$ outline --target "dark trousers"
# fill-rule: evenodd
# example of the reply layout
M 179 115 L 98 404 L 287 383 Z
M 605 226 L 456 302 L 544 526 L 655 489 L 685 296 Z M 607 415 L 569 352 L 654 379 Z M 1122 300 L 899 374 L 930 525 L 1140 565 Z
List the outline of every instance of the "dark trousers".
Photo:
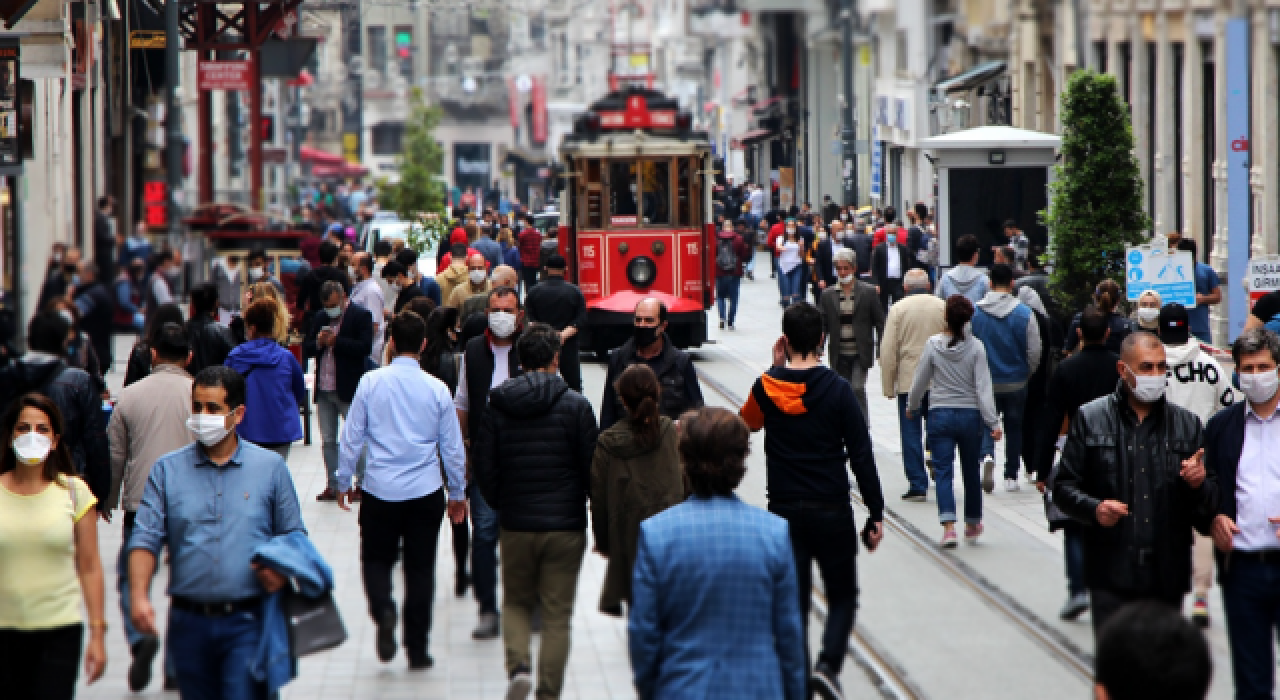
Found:
M 849 638 L 853 628 L 857 606 L 856 555 L 858 536 L 851 507 L 835 505 L 831 509 L 806 507 L 784 503 L 769 503 L 769 510 L 787 520 L 795 560 L 802 617 L 805 621 L 806 639 L 812 586 L 812 568 L 815 561 L 824 584 L 828 608 L 818 661 L 826 662 L 838 676 L 847 651 Z M 806 662 L 809 657 L 806 645 Z
M 1084 578 L 1084 545 L 1081 527 L 1077 525 L 1071 524 L 1063 527 L 1065 568 L 1068 584 L 1068 591 L 1070 596 L 1085 593 L 1086 589 Z
M 468 571 L 468 565 L 470 549 L 470 524 L 466 518 L 461 523 L 451 524 L 452 545 L 457 575 L 466 575 Z
M 902 299 L 904 295 L 904 290 L 903 283 L 901 278 L 889 278 L 880 281 L 877 286 L 879 287 L 879 298 L 882 309 L 887 313 L 891 303 Z
M 445 509 L 444 490 L 440 489 L 426 496 L 402 502 L 385 501 L 363 491 L 359 516 L 363 581 L 370 612 L 375 621 L 395 612 L 391 575 L 402 546 L 404 555 L 405 598 L 403 620 L 403 645 L 411 657 L 426 655 L 430 629 L 438 536 Z
M 1236 696 L 1236 700 L 1269 700 L 1274 697 L 1276 635 L 1280 628 L 1280 556 L 1262 557 L 1255 553 L 1233 552 L 1222 574 L 1221 580 Z
M 582 393 L 582 386 L 579 344 L 576 335 L 563 344 L 560 354 L 559 373 L 572 390 Z
M 231 615 L 212 617 L 174 608 L 170 610 L 166 654 L 172 661 L 183 700 L 266 700 L 268 696 L 266 683 L 254 680 L 248 668 L 257 655 L 261 640 L 263 624 L 261 606 L 254 610 L 237 612 Z
M 1107 621 L 1126 604 L 1139 601 L 1153 601 L 1165 603 L 1180 612 L 1184 594 L 1134 593 L 1098 588 L 1089 589 L 1092 620 L 1095 638 L 1095 643 Z
M 0 629 L 0 696 L 33 700 L 69 700 L 74 697 L 80 664 L 84 630 L 83 624 L 76 624 L 44 630 L 26 630 Z
M 538 273 L 539 271 L 537 267 L 530 267 L 528 266 L 521 269 L 521 276 L 524 287 L 524 294 L 527 295 L 532 288 L 538 284 Z
M 473 591 L 481 613 L 498 613 L 496 597 L 497 579 L 497 549 L 500 531 L 498 515 L 484 500 L 479 488 L 469 483 L 467 490 L 469 500 L 471 520 L 473 526 L 471 556 Z

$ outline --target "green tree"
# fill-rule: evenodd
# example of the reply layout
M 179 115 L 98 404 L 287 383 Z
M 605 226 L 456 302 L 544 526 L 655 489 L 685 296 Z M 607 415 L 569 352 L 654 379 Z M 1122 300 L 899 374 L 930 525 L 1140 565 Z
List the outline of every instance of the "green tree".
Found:
M 1124 246 L 1144 243 L 1151 223 L 1143 208 L 1144 184 L 1133 152 L 1134 144 L 1129 111 L 1119 94 L 1115 77 L 1086 69 L 1073 73 L 1061 98 L 1062 125 L 1061 164 L 1055 166 L 1056 179 L 1049 185 L 1049 208 L 1040 215 L 1049 232 L 1053 271 L 1050 282 L 1054 296 L 1067 309 L 1078 310 L 1087 305 L 1098 282 L 1110 277 L 1124 289 Z
M 404 220 L 417 223 L 411 230 L 408 242 L 415 248 L 422 250 L 438 239 L 444 229 L 443 218 L 445 210 L 446 186 L 441 178 L 443 171 L 443 150 L 433 134 L 441 119 L 440 110 L 426 105 L 421 90 L 414 88 L 411 99 L 411 114 L 406 124 L 402 143 L 403 151 L 397 159 L 400 176 L 399 182 L 378 181 L 379 199 L 384 207 L 393 210 Z

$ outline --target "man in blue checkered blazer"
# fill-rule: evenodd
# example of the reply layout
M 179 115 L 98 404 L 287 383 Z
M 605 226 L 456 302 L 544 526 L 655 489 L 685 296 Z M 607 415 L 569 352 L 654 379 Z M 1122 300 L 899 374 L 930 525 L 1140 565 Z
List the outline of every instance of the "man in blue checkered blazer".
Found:
M 695 698 L 804 700 L 806 684 L 805 647 L 793 555 L 786 520 L 742 502 L 733 493 L 744 475 L 750 433 L 744 421 L 722 408 L 704 407 L 682 416 L 679 452 L 694 495 L 688 500 L 641 523 L 634 574 L 628 638 L 635 685 L 641 700 Z

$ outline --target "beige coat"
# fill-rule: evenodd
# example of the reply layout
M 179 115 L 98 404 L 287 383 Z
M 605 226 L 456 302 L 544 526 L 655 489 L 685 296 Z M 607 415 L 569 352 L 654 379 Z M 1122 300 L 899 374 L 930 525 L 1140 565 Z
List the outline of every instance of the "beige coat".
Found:
M 192 378 L 185 370 L 170 364 L 158 364 L 153 367 L 150 375 L 123 389 L 120 393 L 108 426 L 112 480 L 108 504 L 113 510 L 119 504 L 127 512 L 136 511 L 142 499 L 152 465 L 159 457 L 191 444 L 194 438 L 186 424 L 191 412 Z
M 895 398 L 899 394 L 909 393 L 915 372 L 927 340 L 945 329 L 945 301 L 927 293 L 922 292 L 909 295 L 892 305 L 885 326 L 880 358 L 883 394 L 888 398 Z
M 461 310 L 465 302 L 472 297 L 482 295 L 487 295 L 491 290 L 491 282 L 487 279 L 478 291 L 473 288 L 469 280 L 468 280 L 454 287 L 449 297 L 445 301 L 445 306 Z
M 464 261 L 455 261 L 443 271 L 436 275 L 435 280 L 440 288 L 442 302 L 447 302 L 451 297 L 453 291 L 456 287 L 467 283 L 469 271 Z

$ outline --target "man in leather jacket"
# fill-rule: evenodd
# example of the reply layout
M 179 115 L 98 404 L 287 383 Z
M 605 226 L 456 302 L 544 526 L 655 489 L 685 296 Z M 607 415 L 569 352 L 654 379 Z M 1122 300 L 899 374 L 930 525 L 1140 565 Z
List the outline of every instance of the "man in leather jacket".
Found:
M 1216 510 L 1218 495 L 1217 477 L 1203 467 L 1203 429 L 1197 416 L 1164 400 L 1167 369 L 1164 348 L 1153 334 L 1137 331 L 1124 340 L 1117 370 L 1122 378 L 1114 393 L 1083 405 L 1070 426 L 1053 492 L 1054 503 L 1066 514 L 1084 525 L 1085 580 L 1091 596 L 1094 635 L 1123 604 L 1139 600 L 1155 600 L 1178 608 L 1190 588 L 1192 527 L 1207 535 Z
M 633 364 L 645 363 L 653 370 L 662 386 L 659 408 L 662 414 L 676 421 L 685 411 L 700 407 L 704 404 L 696 369 L 689 355 L 675 346 L 665 332 L 668 326 L 668 309 L 662 300 L 650 297 L 638 303 L 634 312 L 633 336 L 610 355 L 604 393 L 601 403 L 600 430 L 604 431 L 626 416 L 626 411 L 614 388 L 614 384 L 624 371 Z

